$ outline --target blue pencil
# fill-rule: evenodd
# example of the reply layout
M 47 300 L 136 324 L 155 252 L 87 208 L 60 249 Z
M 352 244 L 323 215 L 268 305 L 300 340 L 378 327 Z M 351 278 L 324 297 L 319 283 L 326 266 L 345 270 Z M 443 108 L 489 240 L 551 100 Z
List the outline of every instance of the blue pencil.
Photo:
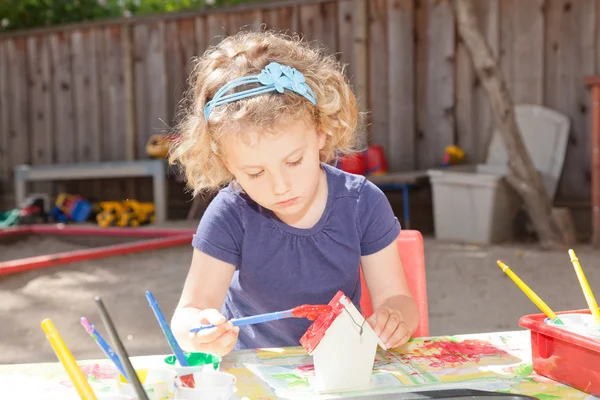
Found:
M 146 291 L 146 296 L 150 305 L 169 344 L 178 361 L 181 366 L 190 366 L 182 350 L 178 344 L 157 303 L 150 291 Z
M 111 347 L 104 339 L 90 322 L 84 316 L 80 320 L 81 324 L 99 346 L 104 353 L 115 365 L 123 376 L 127 379 L 127 374 L 118 356 Z
M 261 323 L 271 321 L 287 318 L 293 317 L 293 309 L 275 312 L 252 316 L 234 319 L 231 319 L 230 322 L 235 326 L 242 326 Z M 214 328 L 214 325 L 204 325 L 197 328 L 190 329 L 190 332 L 198 332 L 204 329 Z

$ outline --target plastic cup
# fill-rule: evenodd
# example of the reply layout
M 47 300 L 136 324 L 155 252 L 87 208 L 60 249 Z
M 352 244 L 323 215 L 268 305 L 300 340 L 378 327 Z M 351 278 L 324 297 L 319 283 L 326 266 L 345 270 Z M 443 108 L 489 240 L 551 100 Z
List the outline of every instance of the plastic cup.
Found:
M 168 368 L 173 369 L 176 373 L 178 378 L 187 375 L 199 372 L 207 372 L 218 371 L 222 358 L 215 354 L 200 352 L 189 352 L 184 353 L 189 364 L 189 366 L 181 366 L 174 355 L 170 355 L 163 360 Z
M 179 381 L 177 381 L 174 398 L 177 400 L 230 400 L 235 392 L 236 377 L 234 375 L 220 371 L 204 371 L 202 372 L 197 372 L 193 374 L 195 384 L 194 388 L 183 387 Z
M 175 388 L 176 373 L 173 369 L 163 368 L 137 368 L 136 371 L 145 390 L 150 400 L 156 400 L 173 399 Z M 132 384 L 127 381 L 120 373 L 117 378 L 117 385 L 118 393 L 123 395 L 130 396 L 133 398 L 137 398 L 135 390 Z
M 567 313 L 565 314 L 559 314 L 558 317 L 563 321 L 564 325 L 558 324 L 548 318 L 545 319 L 544 322 L 549 325 L 576 333 L 586 335 L 587 327 L 590 326 L 595 325 L 595 321 L 593 315 L 589 314 L 579 313 Z

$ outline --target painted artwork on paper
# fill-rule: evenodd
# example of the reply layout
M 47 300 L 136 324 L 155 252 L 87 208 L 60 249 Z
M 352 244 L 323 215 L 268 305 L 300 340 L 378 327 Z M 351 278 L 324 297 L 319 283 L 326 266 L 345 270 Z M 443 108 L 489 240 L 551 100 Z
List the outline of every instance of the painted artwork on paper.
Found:
M 451 337 L 413 339 L 400 350 L 377 351 L 372 375 L 371 384 L 368 388 L 344 393 L 348 396 L 372 393 L 389 393 L 427 389 L 445 389 L 460 388 L 496 391 L 510 393 L 525 393 L 546 400 L 563 398 L 568 391 L 570 398 L 587 399 L 596 399 L 581 392 L 573 398 L 573 391 L 569 388 L 533 374 L 529 352 L 524 347 L 510 348 L 501 333 L 484 338 L 465 335 L 460 339 Z M 314 369 L 310 359 L 303 352 L 295 355 L 281 354 L 277 355 L 267 349 L 257 353 L 260 362 L 247 362 L 243 365 L 259 376 L 276 394 L 278 398 L 289 399 L 325 399 L 335 397 L 334 393 L 320 394 L 314 387 Z

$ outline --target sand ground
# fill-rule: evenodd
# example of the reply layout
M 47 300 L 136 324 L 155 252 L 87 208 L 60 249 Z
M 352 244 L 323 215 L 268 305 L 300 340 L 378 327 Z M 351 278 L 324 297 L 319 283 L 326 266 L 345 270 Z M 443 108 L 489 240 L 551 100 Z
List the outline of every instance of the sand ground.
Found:
M 151 290 L 169 320 L 177 302 L 191 259 L 191 249 L 188 245 L 59 266 L 0 277 L 0 364 L 57 361 L 40 327 L 40 322 L 47 317 L 52 319 L 76 358 L 102 358 L 103 354 L 79 323 L 80 317 L 85 316 L 105 334 L 93 297 L 102 296 L 131 355 L 164 354 L 170 351 L 144 295 L 145 290 Z M 539 311 L 496 265 L 495 261 L 500 258 L 513 268 L 555 311 L 585 308 L 586 303 L 566 252 L 541 251 L 535 244 L 516 244 L 486 247 L 443 243 L 427 236 L 425 242 L 430 328 L 431 335 L 468 333 L 519 329 L 518 320 L 520 316 Z M 0 241 L 0 261 L 109 244 L 110 239 L 82 237 L 28 236 L 18 240 Z M 600 251 L 583 244 L 575 247 L 592 289 L 600 296 Z M 181 222 L 172 225 L 194 229 L 195 224 Z

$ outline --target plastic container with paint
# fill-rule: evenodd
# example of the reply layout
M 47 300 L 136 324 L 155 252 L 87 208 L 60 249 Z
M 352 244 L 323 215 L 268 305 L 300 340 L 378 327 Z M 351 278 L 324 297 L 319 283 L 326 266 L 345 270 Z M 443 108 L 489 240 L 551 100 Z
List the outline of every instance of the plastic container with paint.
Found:
M 193 374 L 195 384 L 195 388 L 182 387 L 179 381 L 177 383 L 175 393 L 175 400 L 228 400 L 232 398 L 235 392 L 236 377 L 229 373 L 218 371 L 205 371 L 201 372 L 197 372 Z
M 167 368 L 175 370 L 178 376 L 191 373 L 205 371 L 218 371 L 222 359 L 219 355 L 202 352 L 183 352 L 188 362 L 189 366 L 182 367 L 174 355 L 167 356 L 164 360 Z
M 594 318 L 591 314 L 581 313 L 565 313 L 560 315 L 560 318 L 563 324 L 557 324 L 549 318 L 544 318 L 544 323 L 551 325 L 557 328 L 563 329 L 580 334 L 585 335 L 589 328 L 593 329 L 595 327 L 597 328 L 598 326 L 595 322 Z
M 142 384 L 150 400 L 159 400 L 174 399 L 175 387 L 176 373 L 173 369 L 165 368 L 137 368 L 136 370 Z M 117 389 L 119 394 L 130 396 L 137 398 L 134 387 L 120 374 L 117 377 Z
M 547 317 L 543 314 L 524 315 L 519 320 L 519 325 L 531 331 L 531 345 L 533 370 L 538 374 L 595 396 L 600 396 L 600 375 L 593 366 L 600 365 L 600 341 L 590 336 L 588 331 L 595 329 L 595 325 L 589 325 L 585 335 L 544 322 Z M 590 314 L 589 310 L 575 310 L 556 313 L 563 319 L 563 315 L 574 314 Z

